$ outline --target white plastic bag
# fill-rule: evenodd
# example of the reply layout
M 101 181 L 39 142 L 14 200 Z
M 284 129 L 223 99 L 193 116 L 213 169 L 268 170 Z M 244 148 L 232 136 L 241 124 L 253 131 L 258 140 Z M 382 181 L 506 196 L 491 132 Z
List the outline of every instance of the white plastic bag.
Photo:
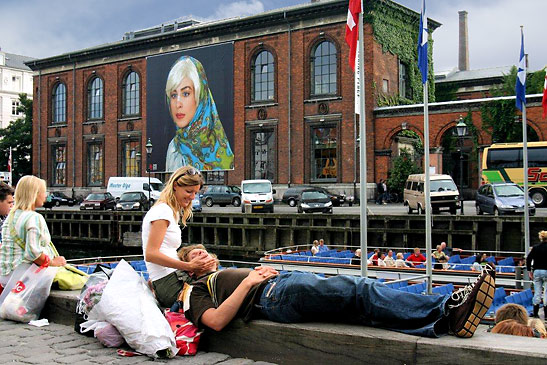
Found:
M 33 320 L 38 319 L 49 295 L 52 283 L 58 269 L 57 267 L 50 267 L 42 268 L 33 263 L 32 265 L 19 267 L 12 274 L 0 299 L 0 318 L 27 323 Z M 20 273 L 25 267 L 29 267 L 22 274 Z
M 104 346 L 109 347 L 118 347 L 122 345 L 125 341 L 123 337 L 116 328 L 116 327 L 105 321 L 89 320 L 80 324 L 81 334 L 89 331 L 93 331 L 94 335 Z
M 139 352 L 155 358 L 162 356 L 173 358 L 178 351 L 173 333 L 165 317 L 158 307 L 155 299 L 144 281 L 126 261 L 122 260 L 117 266 L 104 290 L 100 300 L 89 313 L 88 319 L 108 322 L 116 327 L 130 347 Z

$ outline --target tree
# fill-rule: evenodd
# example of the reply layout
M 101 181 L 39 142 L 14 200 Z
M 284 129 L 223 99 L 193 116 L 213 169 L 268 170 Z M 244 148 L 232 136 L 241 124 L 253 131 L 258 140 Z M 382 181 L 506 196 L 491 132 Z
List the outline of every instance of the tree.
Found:
M 393 166 L 390 171 L 390 174 L 387 180 L 387 185 L 389 190 L 398 194 L 402 196 L 404 185 L 407 179 L 410 174 L 421 173 L 420 169 L 416 163 L 415 163 L 409 150 L 403 147 L 399 152 L 399 156 L 393 159 Z
M 25 93 L 20 93 L 19 98 L 20 104 L 16 112 L 23 112 L 23 117 L 17 119 L 9 124 L 6 128 L 0 129 L 0 150 L 3 156 L 0 159 L 0 170 L 7 171 L 7 166 L 9 155 L 9 149 L 12 148 L 12 156 L 13 186 L 23 175 L 28 175 L 32 173 L 32 164 L 31 160 L 32 144 L 32 100 L 28 98 Z
M 492 135 L 492 142 L 522 142 L 522 127 L 521 123 L 515 121 L 516 113 L 515 100 L 495 100 L 484 103 L 481 107 L 481 116 L 484 125 L 483 129 L 488 133 Z M 491 90 L 492 96 L 504 96 L 515 95 L 515 89 L 517 74 L 517 69 L 514 65 L 508 74 L 504 76 L 504 83 L 500 86 Z M 542 92 L 543 87 L 542 83 L 543 71 L 536 72 L 527 74 L 526 87 L 526 94 L 533 94 Z M 529 125 L 527 135 L 528 141 L 535 141 L 539 140 L 537 134 Z

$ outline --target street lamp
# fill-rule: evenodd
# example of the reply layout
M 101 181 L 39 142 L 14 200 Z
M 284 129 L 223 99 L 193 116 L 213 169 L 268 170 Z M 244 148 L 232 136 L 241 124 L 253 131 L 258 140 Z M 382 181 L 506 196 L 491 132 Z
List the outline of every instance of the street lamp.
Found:
M 459 116 L 458 122 L 456 126 L 456 131 L 459 142 L 460 148 L 460 196 L 461 214 L 464 215 L 463 192 L 463 149 L 464 139 L 467 135 L 468 128 L 461 115 Z
M 150 207 L 151 199 L 151 189 L 150 170 L 151 166 L 150 165 L 150 160 L 153 149 L 153 146 L 149 137 L 148 140 L 145 146 L 146 150 L 147 158 L 147 167 L 148 179 L 149 183 L 148 188 L 149 208 Z
M 136 175 L 134 176 L 140 176 L 141 174 L 141 162 L 142 156 L 140 152 L 136 152 L 135 156 L 137 169 L 136 171 Z

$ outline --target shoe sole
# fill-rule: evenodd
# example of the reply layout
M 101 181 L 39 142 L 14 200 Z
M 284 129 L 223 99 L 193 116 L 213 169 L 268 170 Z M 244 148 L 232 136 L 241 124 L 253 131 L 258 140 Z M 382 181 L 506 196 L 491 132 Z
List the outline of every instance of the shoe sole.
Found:
M 480 322 L 487 312 L 492 304 L 495 291 L 495 278 L 488 274 L 485 279 L 479 287 L 473 308 L 462 328 L 454 334 L 458 337 L 467 338 L 472 337 Z

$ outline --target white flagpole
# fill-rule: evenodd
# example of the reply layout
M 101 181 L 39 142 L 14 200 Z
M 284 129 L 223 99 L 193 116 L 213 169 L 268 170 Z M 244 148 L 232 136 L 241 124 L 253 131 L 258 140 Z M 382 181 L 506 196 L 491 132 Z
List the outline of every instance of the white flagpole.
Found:
M 367 193 L 366 189 L 367 177 L 366 140 L 365 94 L 364 51 L 363 11 L 364 13 L 363 1 L 361 0 L 361 11 L 359 14 L 359 40 L 358 44 L 359 56 L 359 66 L 360 110 L 359 122 L 360 124 L 360 208 L 360 234 L 361 256 L 361 274 L 364 278 L 368 276 L 367 269 L 367 262 L 368 256 L 367 245 Z
M 12 170 L 13 172 L 13 166 L 12 149 L 10 145 L 9 154 L 9 162 L 10 166 L 9 177 L 10 185 L 13 186 L 13 175 Z
M 524 189 L 525 194 L 524 217 L 524 229 L 525 251 L 525 256 L 529 255 L 530 245 L 529 218 L 529 206 L 528 199 L 529 195 L 528 190 L 528 164 L 527 141 L 527 132 L 526 109 L 525 99 L 522 103 L 522 122 L 523 144 L 523 167 Z M 524 75 L 526 75 L 527 69 L 526 61 L 524 64 Z M 521 26 L 521 36 L 523 33 L 523 26 Z M 519 82 L 518 77 L 516 82 Z M 526 98 L 525 94 L 523 98 Z
M 427 286 L 427 293 L 432 294 L 432 261 L 431 222 L 431 210 L 430 187 L 430 167 L 429 147 L 430 143 L 429 138 L 429 128 L 428 105 L 428 80 L 423 86 L 424 110 L 424 154 L 425 176 L 425 208 L 426 216 L 425 214 L 426 242 L 426 254 L 427 260 L 426 264 Z

